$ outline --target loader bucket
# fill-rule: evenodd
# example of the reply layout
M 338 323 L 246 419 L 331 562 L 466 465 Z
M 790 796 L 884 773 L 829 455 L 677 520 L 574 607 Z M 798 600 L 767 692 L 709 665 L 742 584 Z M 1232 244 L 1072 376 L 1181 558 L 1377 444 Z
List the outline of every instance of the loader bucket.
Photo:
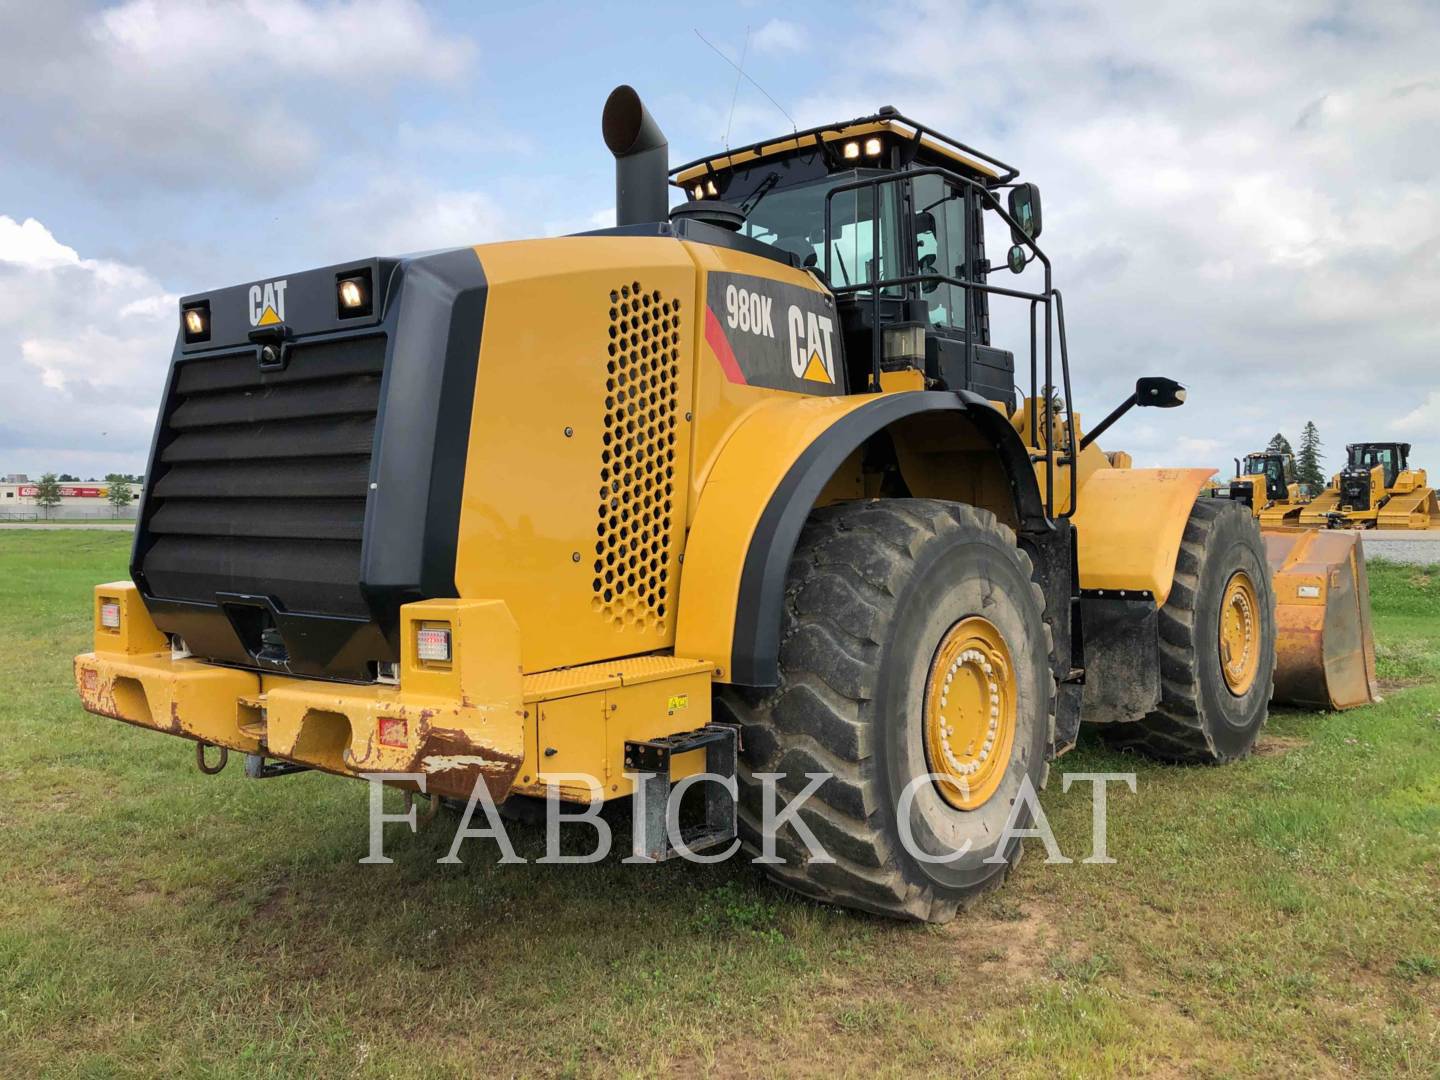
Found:
M 1274 702 L 1325 709 L 1345 709 L 1377 701 L 1378 690 L 1367 575 L 1359 534 L 1349 531 L 1280 529 L 1263 531 L 1268 561 L 1274 575 L 1278 631 Z

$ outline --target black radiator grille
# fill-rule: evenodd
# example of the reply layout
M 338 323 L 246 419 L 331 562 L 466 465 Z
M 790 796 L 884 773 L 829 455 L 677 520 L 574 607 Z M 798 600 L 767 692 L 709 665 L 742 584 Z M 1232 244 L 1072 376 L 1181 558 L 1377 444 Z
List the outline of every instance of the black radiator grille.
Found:
M 385 348 L 382 335 L 292 346 L 286 369 L 261 373 L 254 352 L 188 360 L 179 366 L 165 414 L 147 505 L 142 570 L 153 596 L 214 604 L 217 593 L 269 595 L 283 611 L 362 617 L 371 615 L 359 588 L 362 532 Z

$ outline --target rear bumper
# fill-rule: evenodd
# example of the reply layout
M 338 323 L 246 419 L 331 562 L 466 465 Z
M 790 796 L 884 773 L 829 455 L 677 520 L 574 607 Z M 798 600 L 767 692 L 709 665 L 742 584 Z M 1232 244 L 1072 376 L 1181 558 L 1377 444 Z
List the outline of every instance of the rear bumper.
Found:
M 497 601 L 428 601 L 402 607 L 401 686 L 350 685 L 256 673 L 190 659 L 173 659 L 130 582 L 97 587 L 95 601 L 119 603 L 121 627 L 108 632 L 97 619 L 96 650 L 75 658 L 76 685 L 85 709 L 96 714 L 246 753 L 256 753 L 342 775 L 388 772 L 423 773 L 428 792 L 467 800 L 477 781 L 483 781 L 497 802 L 510 793 L 524 756 L 524 711 L 518 630 L 505 605 Z M 414 655 L 415 630 L 421 624 L 449 624 L 455 645 L 452 660 L 446 665 L 426 665 Z

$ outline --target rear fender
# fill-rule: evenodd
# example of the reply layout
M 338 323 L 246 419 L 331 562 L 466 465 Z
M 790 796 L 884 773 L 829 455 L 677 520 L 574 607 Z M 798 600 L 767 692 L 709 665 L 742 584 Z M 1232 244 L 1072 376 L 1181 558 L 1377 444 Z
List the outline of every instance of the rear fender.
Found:
M 756 687 L 773 686 L 778 680 L 779 637 L 786 573 L 803 525 L 838 469 L 875 435 L 889 432 L 902 476 L 915 496 L 963 499 L 967 482 L 939 467 L 968 453 L 990 470 L 997 458 L 1006 478 L 1000 516 L 1026 530 L 1048 529 L 1034 474 L 1020 439 L 1003 415 L 982 399 L 966 393 L 911 391 L 892 394 L 821 398 L 781 396 L 760 405 L 736 428 L 707 476 L 686 545 L 679 597 L 676 654 L 713 661 L 719 681 Z

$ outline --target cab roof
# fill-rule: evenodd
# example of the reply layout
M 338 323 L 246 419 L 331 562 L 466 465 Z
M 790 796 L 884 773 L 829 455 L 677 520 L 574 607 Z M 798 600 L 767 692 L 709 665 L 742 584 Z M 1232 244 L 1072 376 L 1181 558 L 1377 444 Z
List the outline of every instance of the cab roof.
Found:
M 931 163 L 943 166 L 958 166 L 995 184 L 1008 183 L 1020 174 L 1017 169 L 901 114 L 891 106 L 884 106 L 874 115 L 795 132 L 790 135 L 729 150 L 724 154 L 698 159 L 670 170 L 672 184 L 681 186 L 698 177 L 767 158 L 781 156 L 810 147 L 821 147 L 879 133 L 892 135 L 915 147 L 915 157 L 925 156 Z

